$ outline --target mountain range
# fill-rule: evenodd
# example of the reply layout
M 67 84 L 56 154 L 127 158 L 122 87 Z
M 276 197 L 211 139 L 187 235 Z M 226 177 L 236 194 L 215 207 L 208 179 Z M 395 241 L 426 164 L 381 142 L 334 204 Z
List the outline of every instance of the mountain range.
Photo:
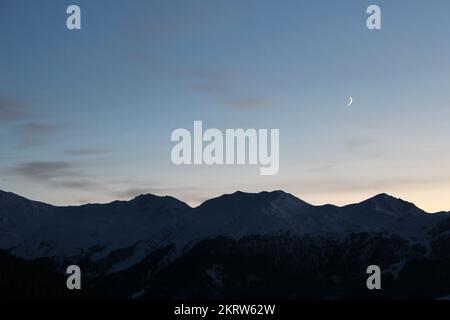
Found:
M 116 201 L 106 204 L 59 207 L 27 199 L 12 193 L 0 191 L 0 289 L 6 297 L 47 298 L 54 297 L 144 299 L 167 298 L 269 298 L 308 299 L 383 298 L 418 298 L 435 299 L 450 295 L 450 217 L 450 212 L 427 213 L 411 203 L 382 193 L 360 203 L 340 207 L 331 205 L 313 206 L 284 191 L 253 193 L 237 192 L 208 200 L 194 208 L 170 196 L 141 195 L 129 201 Z M 64 275 L 66 267 L 71 264 L 79 264 L 83 273 L 83 291 L 76 294 L 61 293 L 61 286 L 65 288 Z M 366 287 L 366 267 L 374 264 L 379 265 L 383 273 L 383 290 L 369 291 Z M 17 274 L 21 270 L 33 270 L 24 274 L 43 274 L 42 279 L 48 279 L 48 290 L 39 290 L 33 287 L 38 282 L 29 280 L 29 286 L 23 283 L 24 276 Z M 21 281 L 10 281 L 21 276 Z

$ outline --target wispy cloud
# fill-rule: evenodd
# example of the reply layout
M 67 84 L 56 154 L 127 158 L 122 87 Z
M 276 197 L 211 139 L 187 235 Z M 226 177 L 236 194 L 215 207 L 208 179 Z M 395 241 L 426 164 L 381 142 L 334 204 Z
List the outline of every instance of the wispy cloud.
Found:
M 360 137 L 354 137 L 356 138 L 351 138 L 345 141 L 344 142 L 344 151 L 349 154 L 353 157 L 357 156 L 362 157 L 379 158 L 382 154 L 381 146 L 377 142 L 375 139 L 372 139 Z
M 226 103 L 233 107 L 241 109 L 248 108 L 257 108 L 264 107 L 267 105 L 267 101 L 265 98 L 259 97 L 239 97 L 230 100 Z
M 3 96 L 0 96 L 0 122 L 13 124 L 12 129 L 16 131 L 16 136 L 18 140 L 18 148 L 24 148 L 33 147 L 43 143 L 54 133 L 62 129 L 62 126 L 39 121 L 34 119 L 37 117 L 30 112 L 30 105 L 22 100 L 7 98 Z
M 45 143 L 51 135 L 63 129 L 63 127 L 58 125 L 38 122 L 27 122 L 18 126 L 19 137 L 19 141 L 18 148 L 24 148 L 33 147 Z
M 75 189 L 80 189 L 84 190 L 88 188 L 94 189 L 100 189 L 100 185 L 89 177 L 85 172 L 79 168 L 76 164 L 64 161 L 37 161 L 35 162 L 27 162 L 18 165 L 9 170 L 9 174 L 17 175 L 30 180 L 53 187 L 61 187 Z
M 268 102 L 267 98 L 259 95 L 252 95 L 242 91 L 239 84 L 241 82 L 238 75 L 229 71 L 198 71 L 190 73 L 194 79 L 194 84 L 191 88 L 196 92 L 209 95 L 220 101 L 222 103 L 230 107 L 238 109 L 255 108 L 259 108 L 267 106 Z
M 325 164 L 323 165 L 315 166 L 309 169 L 308 172 L 317 173 L 328 173 L 332 171 L 336 166 L 335 164 Z
M 66 153 L 71 155 L 78 156 L 90 156 L 103 155 L 112 153 L 113 150 L 112 149 L 102 148 L 82 148 L 78 149 L 71 149 L 66 151 Z
M 374 144 L 376 142 L 372 139 L 364 138 L 350 138 L 344 142 L 345 148 L 350 151 L 351 149 L 351 151 L 368 147 L 369 146 Z
M 41 161 L 39 162 L 28 162 L 20 164 L 15 167 L 11 170 L 14 173 L 30 179 L 44 181 L 59 177 L 76 176 L 78 173 L 74 171 L 73 167 L 70 163 L 62 161 Z
M 59 130 L 63 127 L 57 125 L 44 123 L 36 122 L 28 122 L 20 126 L 23 133 L 29 134 L 31 135 L 42 134 L 46 134 L 54 132 Z
M 13 121 L 22 120 L 28 117 L 30 115 L 26 109 L 26 103 L 22 101 L 11 99 L 6 98 L 0 96 L 0 121 L 4 122 L 9 121 Z
M 97 190 L 101 187 L 95 182 L 85 179 L 82 180 L 78 180 L 62 181 L 58 182 L 58 185 L 66 188 L 75 189 L 85 190 L 89 189 L 93 189 Z

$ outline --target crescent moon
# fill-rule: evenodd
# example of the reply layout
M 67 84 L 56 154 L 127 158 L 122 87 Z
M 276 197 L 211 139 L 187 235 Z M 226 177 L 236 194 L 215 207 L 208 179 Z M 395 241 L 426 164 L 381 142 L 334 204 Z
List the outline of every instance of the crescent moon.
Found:
M 353 100 L 352 96 L 349 96 L 349 101 L 347 105 L 347 107 L 351 106 L 353 102 Z

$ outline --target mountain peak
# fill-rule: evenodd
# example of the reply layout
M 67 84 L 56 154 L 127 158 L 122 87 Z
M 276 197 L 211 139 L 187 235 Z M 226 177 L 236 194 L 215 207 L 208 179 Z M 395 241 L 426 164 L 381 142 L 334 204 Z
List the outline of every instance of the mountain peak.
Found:
M 239 191 L 229 194 L 225 194 L 216 198 L 205 201 L 200 207 L 205 208 L 217 207 L 224 208 L 230 208 L 232 207 L 237 209 L 250 208 L 254 209 L 259 208 L 272 208 L 276 207 L 281 208 L 297 208 L 295 209 L 310 207 L 311 205 L 294 196 L 293 195 L 280 190 L 274 191 L 265 191 L 257 193 L 250 193 Z
M 169 196 L 160 196 L 149 193 L 147 194 L 141 194 L 132 199 L 130 202 L 139 206 L 143 206 L 147 207 L 158 203 L 163 204 L 165 204 L 171 207 L 176 207 L 181 209 L 186 208 L 190 208 L 187 204 L 173 197 Z
M 260 202 L 263 201 L 285 200 L 289 200 L 304 204 L 309 206 L 309 204 L 298 198 L 289 193 L 285 192 L 281 190 L 276 190 L 272 191 L 263 191 L 258 193 L 254 193 L 239 191 L 237 191 L 231 194 L 225 194 L 215 199 L 232 199 L 237 201 L 244 200 L 256 201 Z
M 378 202 L 383 201 L 403 201 L 402 199 L 398 198 L 395 197 L 386 193 L 380 193 L 366 200 L 370 200 Z
M 396 202 L 407 202 L 403 200 L 395 197 L 386 193 L 380 193 L 362 202 L 370 201 L 369 202 L 383 203 Z
M 401 215 L 409 213 L 415 213 L 421 211 L 422 213 L 422 210 L 418 208 L 412 203 L 406 201 L 395 197 L 385 193 L 381 193 L 362 202 L 361 203 L 369 206 L 373 209 L 380 211 L 389 212 L 396 215 L 401 214 Z
M 160 197 L 150 193 L 146 193 L 148 194 L 141 194 L 133 198 L 131 201 L 140 201 L 149 200 L 153 200 Z

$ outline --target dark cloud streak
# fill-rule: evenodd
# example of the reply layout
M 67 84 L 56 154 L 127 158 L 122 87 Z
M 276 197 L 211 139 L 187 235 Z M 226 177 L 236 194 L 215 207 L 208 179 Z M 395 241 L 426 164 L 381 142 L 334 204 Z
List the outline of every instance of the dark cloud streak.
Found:
M 100 187 L 97 182 L 89 180 L 86 174 L 73 163 L 62 161 L 38 161 L 34 162 L 28 162 L 20 164 L 11 169 L 8 173 L 20 176 L 30 180 L 54 187 L 60 187 L 85 190 L 86 189 L 99 189 Z
M 51 133 L 57 131 L 61 129 L 61 127 L 57 125 L 43 123 L 35 122 L 28 122 L 22 125 L 21 126 L 21 131 L 26 134 L 34 135 L 41 134 L 46 134 Z
M 259 108 L 267 106 L 268 102 L 266 98 L 258 95 L 250 95 L 246 93 L 242 93 L 242 91 L 237 84 L 239 83 L 239 79 L 237 75 L 227 71 L 198 71 L 190 74 L 195 79 L 195 83 L 192 87 L 193 91 L 198 93 L 207 94 L 219 100 L 227 106 L 237 109 Z
M 30 107 L 28 103 L 20 100 L 7 98 L 3 96 L 0 96 L 0 123 L 11 123 L 14 125 L 18 135 L 18 148 L 27 148 L 42 144 L 49 136 L 62 129 L 62 126 L 33 120 L 33 114 L 29 111 Z
M 55 178 L 61 176 L 72 176 L 76 173 L 72 171 L 72 166 L 68 162 L 58 161 L 44 161 L 40 162 L 31 162 L 23 163 L 19 165 L 12 169 L 12 173 L 34 180 L 47 180 Z
M 17 100 L 13 100 L 2 97 L 0 97 L 0 122 L 16 121 L 21 120 L 28 118 L 29 114 L 26 109 L 26 104 L 22 101 Z
M 25 148 L 34 147 L 42 144 L 46 142 L 49 137 L 62 130 L 63 128 L 62 126 L 51 124 L 36 122 L 29 122 L 19 125 L 18 129 L 19 135 L 19 141 L 18 148 Z
M 103 148 L 82 148 L 78 149 L 71 149 L 66 151 L 66 153 L 71 155 L 78 156 L 90 156 L 103 155 L 112 153 L 112 151 L 111 149 Z

